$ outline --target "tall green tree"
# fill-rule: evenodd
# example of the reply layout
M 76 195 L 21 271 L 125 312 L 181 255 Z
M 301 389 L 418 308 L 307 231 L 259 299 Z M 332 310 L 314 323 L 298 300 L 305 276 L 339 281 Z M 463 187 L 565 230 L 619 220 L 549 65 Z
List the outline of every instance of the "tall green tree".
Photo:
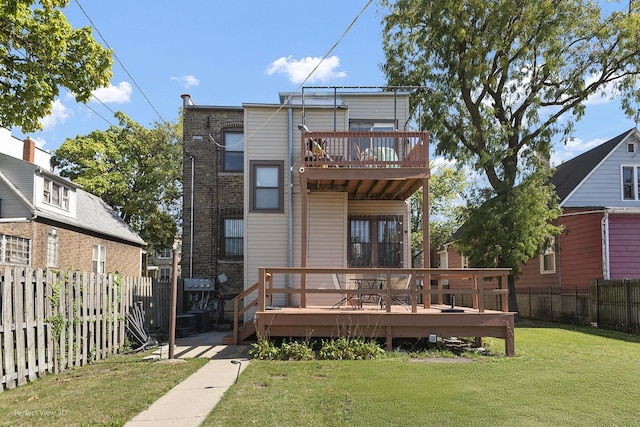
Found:
M 85 190 L 99 196 L 109 205 L 154 249 L 171 247 L 177 234 L 181 192 L 182 151 L 179 137 L 182 133 L 180 122 L 173 124 L 156 124 L 154 128 L 148 130 L 122 113 L 118 112 L 119 126 L 111 126 L 105 131 L 94 131 L 87 135 L 66 140 L 55 152 L 53 161 L 61 176 L 66 177 L 83 186 Z
M 439 249 L 464 222 L 466 210 L 462 204 L 463 196 L 467 190 L 468 184 L 466 177 L 462 169 L 449 165 L 443 165 L 437 166 L 431 165 L 432 173 L 429 184 L 429 220 L 430 246 L 435 249 Z M 421 189 L 412 196 L 411 203 L 411 220 L 412 238 L 411 245 L 414 256 L 421 254 L 423 246 L 423 221 L 424 217 L 422 209 L 423 203 L 423 190 Z
M 487 189 L 471 208 L 470 226 L 466 227 L 461 239 L 464 251 L 483 266 L 512 267 L 512 273 L 509 277 L 510 309 L 516 311 L 515 280 L 520 273 L 519 266 L 536 255 L 560 229 L 550 224 L 558 214 L 557 199 L 548 185 L 549 170 L 544 159 L 549 159 L 553 137 L 566 138 L 572 131 L 574 122 L 582 117 L 587 97 L 609 91 L 624 95 L 623 107 L 630 116 L 640 94 L 637 84 L 640 67 L 640 2 L 618 5 L 618 11 L 601 10 L 597 2 L 582 0 L 472 0 L 456 2 L 447 0 L 381 0 L 385 9 L 383 39 L 386 61 L 383 68 L 390 85 L 415 85 L 429 88 L 416 93 L 413 105 L 420 105 L 424 110 L 421 127 L 430 131 L 436 146 L 436 153 L 469 164 L 486 177 Z
M 94 89 L 107 86 L 112 75 L 112 53 L 93 39 L 91 27 L 72 28 L 61 10 L 68 4 L 68 0 L 3 0 L 0 4 L 0 126 L 10 128 L 18 126 L 25 132 L 31 132 L 41 128 L 39 120 L 51 112 L 52 103 L 62 87 L 72 92 L 78 101 L 85 102 L 89 100 Z

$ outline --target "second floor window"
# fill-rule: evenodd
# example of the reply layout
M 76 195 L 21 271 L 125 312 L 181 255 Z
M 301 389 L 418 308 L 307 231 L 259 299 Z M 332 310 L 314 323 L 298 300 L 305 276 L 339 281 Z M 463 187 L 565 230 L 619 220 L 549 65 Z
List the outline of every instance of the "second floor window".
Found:
M 167 259 L 172 258 L 172 248 L 164 248 L 166 249 L 159 250 L 158 253 L 158 258 Z
M 622 166 L 622 190 L 623 200 L 640 200 L 640 166 Z
M 69 188 L 68 188 L 53 181 L 46 179 L 44 180 L 43 197 L 43 202 L 69 211 Z
M 222 167 L 222 171 L 239 172 L 244 171 L 244 135 L 242 129 L 231 129 L 223 131 L 223 137 L 224 151 Z
M 283 177 L 284 161 L 251 161 L 251 187 L 250 210 L 253 212 L 284 212 L 284 190 Z

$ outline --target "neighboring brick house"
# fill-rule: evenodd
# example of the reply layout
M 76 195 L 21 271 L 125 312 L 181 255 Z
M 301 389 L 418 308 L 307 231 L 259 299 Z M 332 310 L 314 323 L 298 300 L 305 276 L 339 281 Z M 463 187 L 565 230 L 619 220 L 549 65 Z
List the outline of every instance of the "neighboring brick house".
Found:
M 0 159 L 0 265 L 23 265 L 39 268 L 56 268 L 64 270 L 70 269 L 98 273 L 118 273 L 125 276 L 141 276 L 143 247 L 145 243 L 102 199 L 85 191 L 78 185 L 54 174 L 48 165 L 50 154 L 36 148 L 34 140 L 27 138 L 24 142 L 10 137 L 3 133 L 2 150 Z M 18 159 L 14 150 L 7 147 L 23 146 L 22 157 Z
M 181 264 L 182 278 L 203 278 L 215 281 L 217 297 L 225 301 L 227 311 L 232 311 L 229 300 L 244 290 L 243 245 L 244 167 L 244 111 L 242 107 L 208 106 L 194 105 L 189 95 L 183 95 L 183 227 Z M 198 292 L 194 297 L 202 297 Z

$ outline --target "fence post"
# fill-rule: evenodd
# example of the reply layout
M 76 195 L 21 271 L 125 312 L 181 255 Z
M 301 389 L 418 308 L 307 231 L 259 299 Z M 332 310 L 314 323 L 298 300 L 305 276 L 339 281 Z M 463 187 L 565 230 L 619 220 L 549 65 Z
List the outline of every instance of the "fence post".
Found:
M 576 284 L 575 289 L 574 303 L 575 311 L 575 320 L 577 326 L 579 324 L 578 307 L 578 288 Z
M 631 299 L 631 280 L 624 280 L 625 290 L 625 294 L 626 304 L 625 304 L 627 323 L 627 331 L 631 333 L 632 327 L 632 322 Z

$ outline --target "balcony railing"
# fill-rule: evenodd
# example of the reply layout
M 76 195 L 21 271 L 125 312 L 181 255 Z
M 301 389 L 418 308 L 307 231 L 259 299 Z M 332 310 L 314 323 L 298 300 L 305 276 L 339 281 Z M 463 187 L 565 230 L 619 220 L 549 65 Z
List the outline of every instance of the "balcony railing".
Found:
M 357 168 L 376 167 L 399 168 L 428 168 L 429 160 L 428 146 L 429 142 L 429 132 L 402 131 L 388 132 L 326 132 L 302 132 L 301 141 L 302 165 L 306 167 L 348 167 Z

